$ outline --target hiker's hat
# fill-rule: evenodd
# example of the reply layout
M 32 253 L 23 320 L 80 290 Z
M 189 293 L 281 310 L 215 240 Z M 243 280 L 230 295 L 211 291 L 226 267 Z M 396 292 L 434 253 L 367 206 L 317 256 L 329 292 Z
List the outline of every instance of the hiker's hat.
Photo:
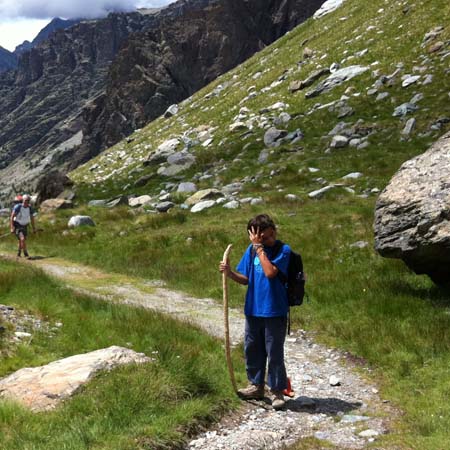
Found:
M 23 194 L 22 200 L 25 201 L 30 201 L 31 198 L 30 195 L 26 194 L 24 196 Z

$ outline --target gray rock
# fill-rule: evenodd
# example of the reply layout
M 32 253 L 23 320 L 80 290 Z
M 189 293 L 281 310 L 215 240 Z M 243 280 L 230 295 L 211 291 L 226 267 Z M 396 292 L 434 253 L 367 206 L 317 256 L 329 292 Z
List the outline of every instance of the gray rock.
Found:
M 152 197 L 148 195 L 142 195 L 142 196 L 130 198 L 128 202 L 128 203 L 130 207 L 135 207 L 142 206 L 151 202 L 152 201 Z
M 251 206 L 255 206 L 260 205 L 264 203 L 264 200 L 260 197 L 256 197 L 258 198 L 253 198 L 251 199 L 250 204 Z
M 263 149 L 260 153 L 258 157 L 258 162 L 259 164 L 263 164 L 266 163 L 269 157 L 269 152 L 267 149 Z
M 380 433 L 377 431 L 372 429 L 368 429 L 363 431 L 362 430 L 359 434 L 358 432 L 358 436 L 368 438 L 375 437 L 379 435 Z
M 147 159 L 143 164 L 144 166 L 149 165 L 154 165 L 159 164 L 166 161 L 168 157 L 176 152 L 176 149 L 180 143 L 180 140 L 177 138 L 172 138 L 174 139 L 167 140 L 162 143 L 158 147 L 155 152 L 151 153 L 150 154 Z
M 205 189 L 203 190 L 197 191 L 197 192 L 188 198 L 185 202 L 187 205 L 191 206 L 203 201 L 208 200 L 215 200 L 218 198 L 222 197 L 222 193 L 219 190 L 215 189 Z
M 415 104 L 409 103 L 404 103 L 394 109 L 393 117 L 401 117 L 411 113 L 417 110 L 418 108 Z
M 135 181 L 134 186 L 137 187 L 141 187 L 146 185 L 155 175 L 154 174 L 150 174 L 141 177 Z
M 190 211 L 193 213 L 201 212 L 202 211 L 210 208 L 216 204 L 216 201 L 214 200 L 206 200 L 195 204 L 191 209 Z
M 162 202 L 157 204 L 156 206 L 156 210 L 159 212 L 164 213 L 166 212 L 175 206 L 175 203 L 174 203 L 170 201 L 164 201 Z
M 0 217 L 9 217 L 11 214 L 11 210 L 8 208 L 3 208 L 1 209 L 0 210 Z
M 356 242 L 351 244 L 350 247 L 351 248 L 356 248 L 361 249 L 365 248 L 370 244 L 366 241 L 358 241 Z
M 421 93 L 419 93 L 413 96 L 413 97 L 410 101 L 410 103 L 415 104 L 422 100 L 424 97 L 425 96 Z
M 332 74 L 326 79 L 318 84 L 316 88 L 306 93 L 305 96 L 307 98 L 311 98 L 317 96 L 323 92 L 327 92 L 349 80 L 369 70 L 369 67 L 356 65 L 343 68 L 338 70 Z
M 229 209 L 238 209 L 240 206 L 239 202 L 237 200 L 233 200 L 229 202 L 228 202 L 223 205 L 224 208 Z
M 280 130 L 274 127 L 271 127 L 265 132 L 264 137 L 264 144 L 268 147 L 273 147 L 278 145 L 277 142 L 278 141 L 287 135 L 287 131 L 284 130 Z
M 123 205 L 127 205 L 128 207 L 128 197 L 124 195 L 122 195 L 107 202 L 105 205 L 108 208 L 113 208 L 117 206 Z
M 89 216 L 76 215 L 71 217 L 68 223 L 68 227 L 71 228 L 82 226 L 95 226 L 95 223 L 91 217 Z
M 338 113 L 338 117 L 339 119 L 347 117 L 351 115 L 353 115 L 354 111 L 353 108 L 347 105 L 340 108 L 339 107 Z
M 402 85 L 403 88 L 407 87 L 415 83 L 420 79 L 420 75 L 416 75 L 414 76 L 409 76 L 403 80 Z
M 363 175 L 362 173 L 358 172 L 352 172 L 342 177 L 342 179 L 357 179 L 362 177 Z
M 347 146 L 349 142 L 349 139 L 345 136 L 339 135 L 335 135 L 337 136 L 333 136 L 332 140 L 329 147 L 338 149 L 339 148 L 343 148 Z
M 286 200 L 291 201 L 296 201 L 298 200 L 298 196 L 294 194 L 287 194 L 285 197 Z
M 317 199 L 321 198 L 324 194 L 335 187 L 334 185 L 329 185 L 320 189 L 313 191 L 308 194 L 308 197 L 312 199 Z
M 175 176 L 188 169 L 190 166 L 189 164 L 185 165 L 181 165 L 173 164 L 174 165 L 170 165 L 167 167 L 160 167 L 157 172 L 158 175 L 166 177 L 171 177 Z
M 197 191 L 197 186 L 195 183 L 189 182 L 183 182 L 178 185 L 177 192 L 182 193 L 192 193 Z
M 190 167 L 194 164 L 196 159 L 195 156 L 185 151 L 181 151 L 183 152 L 178 152 L 170 155 L 167 159 L 167 163 L 171 165 L 181 165 Z
M 415 127 L 416 123 L 416 119 L 414 118 L 410 118 L 406 123 L 404 128 L 401 133 L 404 136 L 410 136 L 412 132 Z
M 343 130 L 350 126 L 351 125 L 345 122 L 339 122 L 328 134 L 329 136 L 333 136 L 341 134 Z
M 376 101 L 381 101 L 389 97 L 391 95 L 387 92 L 382 92 L 378 94 L 376 98 Z
M 382 256 L 402 259 L 416 274 L 428 274 L 436 284 L 448 284 L 450 279 L 450 217 L 449 210 L 450 188 L 450 166 L 449 162 L 450 146 L 450 133 L 447 133 L 424 153 L 404 163 L 380 195 L 376 205 L 374 229 L 375 233 L 375 248 Z
M 224 194 L 226 194 L 230 195 L 236 192 L 240 192 L 243 188 L 243 184 L 239 182 L 234 182 L 236 183 L 232 183 L 225 186 L 221 189 Z
M 329 378 L 329 384 L 332 386 L 340 386 L 341 384 L 341 383 L 340 379 L 336 376 L 335 375 L 331 375 Z
M 173 116 L 177 114 L 179 110 L 179 108 L 177 104 L 172 104 L 174 105 L 169 106 L 165 112 L 164 115 L 165 118 L 168 118 Z

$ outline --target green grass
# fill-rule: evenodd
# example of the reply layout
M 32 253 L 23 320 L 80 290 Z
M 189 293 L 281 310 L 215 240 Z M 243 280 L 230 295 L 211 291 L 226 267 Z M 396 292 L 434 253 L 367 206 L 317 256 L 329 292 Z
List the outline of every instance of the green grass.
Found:
M 35 414 L 17 405 L 3 400 L 0 404 L 0 423 L 1 447 L 10 450 L 62 448 L 73 449 L 141 449 L 174 448 L 183 443 L 187 433 L 208 422 L 236 404 L 227 375 L 221 344 L 198 330 L 150 311 L 109 304 L 78 295 L 63 287 L 39 271 L 0 260 L 0 300 L 4 303 L 43 319 L 51 326 L 62 321 L 62 327 L 50 333 L 34 332 L 31 342 L 12 347 L 1 344 L 4 355 L 0 361 L 0 377 L 20 368 L 41 365 L 57 359 L 114 345 L 129 347 L 154 358 L 154 362 L 140 366 L 122 367 L 111 372 L 100 374 L 69 401 L 50 412 Z M 242 369 L 241 360 L 235 360 L 236 367 Z

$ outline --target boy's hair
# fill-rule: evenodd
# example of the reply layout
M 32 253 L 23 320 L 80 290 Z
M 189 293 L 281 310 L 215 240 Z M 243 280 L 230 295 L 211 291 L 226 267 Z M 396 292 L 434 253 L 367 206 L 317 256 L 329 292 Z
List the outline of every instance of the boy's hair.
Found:
M 260 232 L 270 228 L 276 229 L 275 223 L 273 221 L 267 214 L 260 214 L 249 220 L 247 227 L 247 231 L 251 230 L 252 228 L 257 229 L 259 229 Z

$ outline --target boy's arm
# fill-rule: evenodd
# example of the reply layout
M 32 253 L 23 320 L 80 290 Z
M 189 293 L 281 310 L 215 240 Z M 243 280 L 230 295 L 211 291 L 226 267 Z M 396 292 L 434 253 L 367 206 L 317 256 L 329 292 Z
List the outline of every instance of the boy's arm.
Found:
M 258 247 L 256 250 L 256 253 L 259 259 L 264 272 L 267 278 L 274 278 L 277 276 L 278 272 L 278 268 L 274 265 L 272 263 L 267 256 L 262 247 Z

